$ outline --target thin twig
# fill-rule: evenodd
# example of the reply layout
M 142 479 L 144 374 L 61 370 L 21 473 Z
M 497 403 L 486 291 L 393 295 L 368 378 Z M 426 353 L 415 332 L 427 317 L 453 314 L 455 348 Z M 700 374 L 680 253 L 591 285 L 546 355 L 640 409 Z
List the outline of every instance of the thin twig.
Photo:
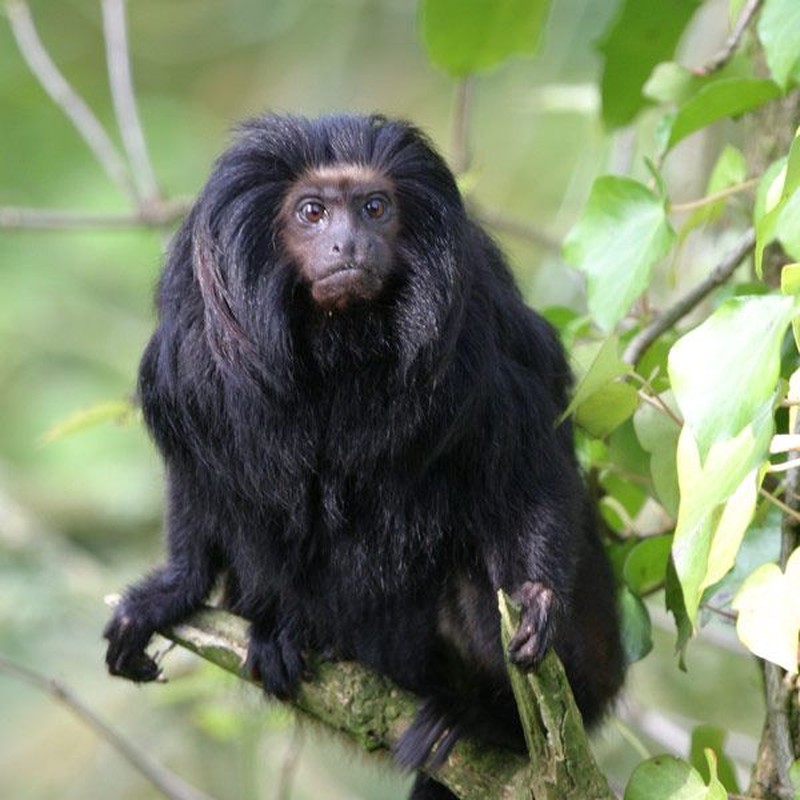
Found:
M 138 113 L 131 72 L 125 10 L 125 0 L 103 0 L 102 6 L 107 65 L 111 92 L 116 118 L 124 146 L 143 205 L 159 200 L 160 192 L 148 152 L 142 126 Z
M 92 711 L 66 686 L 33 670 L 0 657 L 0 670 L 21 680 L 48 695 L 68 708 L 99 736 L 106 741 L 132 766 L 165 796 L 174 800 L 211 800 L 210 796 L 196 789 L 182 779 L 153 760 L 148 754 L 126 739 L 103 721 Z
M 467 76 L 458 83 L 456 89 L 456 97 L 453 122 L 453 133 L 452 148 L 453 170 L 456 175 L 464 174 L 469 168 L 471 163 L 470 132 L 471 115 L 475 81 L 474 76 Z
M 735 246 L 701 283 L 697 285 L 671 307 L 657 317 L 631 340 L 622 357 L 623 361 L 631 365 L 636 365 L 647 349 L 657 338 L 690 312 L 713 290 L 727 281 L 741 262 L 753 249 L 755 242 L 755 231 L 751 227 L 743 235 Z
M 156 228 L 167 227 L 182 219 L 191 207 L 192 200 L 186 198 L 178 198 L 147 206 L 134 212 L 104 213 L 13 207 L 0 207 L 0 229 L 74 230 L 101 228 L 151 227 Z
M 676 424 L 679 428 L 683 426 L 684 422 L 664 401 L 658 393 L 654 392 L 651 387 L 651 393 L 647 392 L 642 389 L 637 390 L 637 394 L 642 401 L 651 406 L 667 417 Z M 635 380 L 638 376 L 630 376 Z
M 523 222 L 509 218 L 500 213 L 477 210 L 473 206 L 470 210 L 472 219 L 484 226 L 515 237 L 525 241 L 543 250 L 555 253 L 560 252 L 561 244 L 557 239 L 547 232 Z
M 735 612 L 729 611 L 712 605 L 708 603 L 701 603 L 701 608 L 719 616 L 729 622 L 736 622 L 738 619 L 738 614 Z
M 773 494 L 762 487 L 759 487 L 759 494 L 766 500 L 774 505 L 786 515 L 790 516 L 794 519 L 796 523 L 800 523 L 800 513 L 790 507 Z
M 275 795 L 276 800 L 291 800 L 292 788 L 304 742 L 304 731 L 300 721 L 295 718 L 294 728 L 289 746 L 285 754 L 280 770 Z
M 730 35 L 719 52 L 705 65 L 695 70 L 696 74 L 703 76 L 709 75 L 719 70 L 729 62 L 735 53 L 748 26 L 762 4 L 762 0 L 749 0 L 743 8 L 737 21 Z
M 797 458 L 789 459 L 779 463 L 771 464 L 768 466 L 766 471 L 770 473 L 778 473 L 800 468 L 800 457 Z
M 127 167 L 100 122 L 85 102 L 65 79 L 45 49 L 37 33 L 29 7 L 24 0 L 10 0 L 6 4 L 6 10 L 14 36 L 21 54 L 42 87 L 68 118 L 84 140 L 111 180 L 135 200 L 139 199 Z
M 698 208 L 702 208 L 706 206 L 748 190 L 757 186 L 762 178 L 753 178 L 693 201 L 689 201 L 682 203 L 672 204 L 669 209 L 671 213 L 680 213 L 694 210 Z

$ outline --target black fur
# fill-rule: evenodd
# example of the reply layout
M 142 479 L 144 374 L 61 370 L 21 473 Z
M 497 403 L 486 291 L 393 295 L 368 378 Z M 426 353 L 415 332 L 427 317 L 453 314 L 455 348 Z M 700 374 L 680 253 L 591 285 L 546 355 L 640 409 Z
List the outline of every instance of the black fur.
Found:
M 168 485 L 167 562 L 128 591 L 106 630 L 109 670 L 137 681 L 154 679 L 158 669 L 143 651 L 154 630 L 177 622 L 200 604 L 224 573 L 233 609 L 252 621 L 249 664 L 272 695 L 291 697 L 305 670 L 304 653 L 314 651 L 363 662 L 426 699 L 419 718 L 398 745 L 398 761 L 412 768 L 436 764 L 462 731 L 517 748 L 523 744 L 503 661 L 495 593 L 500 586 L 523 602 L 523 622 L 510 652 L 519 665 L 531 669 L 551 643 L 562 658 L 586 723 L 596 722 L 622 682 L 623 669 L 611 573 L 593 523 L 575 461 L 570 424 L 555 422 L 566 404 L 571 378 L 559 340 L 546 322 L 524 305 L 501 254 L 486 234 L 467 218 L 451 172 L 417 129 L 379 117 L 337 116 L 315 120 L 267 115 L 242 126 L 235 144 L 222 156 L 173 245 L 158 293 L 159 325 L 144 354 L 138 386 L 146 422 L 165 459 Z M 309 168 L 339 164 L 364 164 L 389 177 L 395 189 L 401 228 L 392 277 L 380 298 L 329 314 L 316 307 L 294 264 L 281 252 L 275 214 L 290 184 Z M 416 797 L 440 796 L 438 787 L 420 780 Z

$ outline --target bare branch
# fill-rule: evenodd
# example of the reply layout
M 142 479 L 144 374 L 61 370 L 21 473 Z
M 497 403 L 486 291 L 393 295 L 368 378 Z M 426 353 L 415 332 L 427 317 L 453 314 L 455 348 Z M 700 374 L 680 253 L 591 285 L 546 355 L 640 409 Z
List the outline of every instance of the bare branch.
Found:
M 472 218 L 484 226 L 515 237 L 525 241 L 543 250 L 556 253 L 560 251 L 560 242 L 549 233 L 545 231 L 520 221 L 508 218 L 499 212 L 485 212 L 473 207 L 470 209 Z
M 7 0 L 6 9 L 13 33 L 21 54 L 43 88 L 69 119 L 88 146 L 111 180 L 135 200 L 139 199 L 127 167 L 100 122 L 85 102 L 69 84 L 58 69 L 45 49 L 37 33 L 29 7 L 24 0 Z
M 0 670 L 21 680 L 48 695 L 68 708 L 99 736 L 108 743 L 131 765 L 165 796 L 174 800 L 211 800 L 210 796 L 198 790 L 153 760 L 148 754 L 126 739 L 102 720 L 92 711 L 66 686 L 35 671 L 0 657 Z
M 474 76 L 467 76 L 457 83 L 457 90 L 454 113 L 453 128 L 453 170 L 456 175 L 464 174 L 469 169 L 471 162 L 471 152 L 469 139 L 472 105 L 472 101 L 474 93 L 475 80 Z
M 755 231 L 751 227 L 743 235 L 737 244 L 701 283 L 697 285 L 671 307 L 657 317 L 631 340 L 622 357 L 624 362 L 635 366 L 647 349 L 657 338 L 690 312 L 713 290 L 727 281 L 738 266 L 754 247 L 755 241 Z
M 762 0 L 747 0 L 731 33 L 720 51 L 704 66 L 696 70 L 697 75 L 706 76 L 719 70 L 727 64 L 735 53 L 748 26 L 762 4 Z
M 82 212 L 14 207 L 0 207 L 0 229 L 75 230 L 98 228 L 111 228 L 146 227 L 159 228 L 168 227 L 183 218 L 191 207 L 192 201 L 188 198 L 179 198 L 149 205 L 133 212 L 109 213 Z
M 136 102 L 131 71 L 125 11 L 125 0 L 103 0 L 102 6 L 108 74 L 115 114 L 127 155 L 142 203 L 147 204 L 156 200 L 161 196 L 148 152 Z

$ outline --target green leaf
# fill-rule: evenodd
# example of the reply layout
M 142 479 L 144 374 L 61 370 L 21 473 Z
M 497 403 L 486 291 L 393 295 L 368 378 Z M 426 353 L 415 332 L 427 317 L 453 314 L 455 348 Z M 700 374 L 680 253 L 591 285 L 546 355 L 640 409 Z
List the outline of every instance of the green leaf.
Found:
M 765 406 L 771 404 L 779 376 L 781 346 L 788 323 L 798 314 L 794 298 L 771 295 L 731 298 L 723 303 L 705 322 L 679 339 L 670 351 L 669 371 L 676 400 L 686 424 L 697 441 L 702 462 L 714 442 L 736 436 L 755 419 Z
M 699 773 L 686 762 L 671 756 L 659 756 L 643 762 L 636 767 L 624 792 L 624 800 L 712 800 L 707 787 Z
M 678 440 L 677 462 L 681 499 L 673 547 L 673 561 L 682 588 L 685 609 L 689 619 L 694 623 L 703 590 L 720 579 L 733 566 L 735 556 L 753 512 L 761 476 L 758 470 L 766 458 L 773 429 L 772 409 L 779 375 L 781 345 L 789 322 L 797 313 L 794 298 L 769 295 L 731 298 L 721 305 L 709 319 L 679 340 L 670 352 L 669 369 L 676 400 L 686 422 Z
M 627 178 L 604 176 L 595 181 L 583 214 L 565 240 L 564 259 L 586 275 L 590 313 L 603 331 L 610 332 L 623 317 L 633 302 L 644 290 L 648 284 L 653 265 L 666 255 L 675 240 L 675 233 L 667 219 L 664 200 L 640 183 Z
M 656 496 L 666 511 L 673 517 L 677 515 L 679 499 L 676 458 L 677 445 L 680 428 L 674 420 L 648 403 L 642 403 L 634 414 L 633 421 L 637 436 L 642 447 L 650 454 L 649 468 Z M 671 410 L 676 411 L 674 396 L 670 391 L 660 394 L 661 399 Z
M 800 297 L 800 264 L 787 264 L 782 268 L 780 277 L 782 294 L 789 296 Z M 792 322 L 793 333 L 796 346 L 800 352 L 800 319 L 796 318 Z
M 800 800 L 800 759 L 793 762 L 789 769 L 789 778 L 792 784 L 792 787 L 795 791 L 795 795 L 794 800 Z
M 681 503 L 673 542 L 672 557 L 683 595 L 685 609 L 690 621 L 694 624 L 703 590 L 719 580 L 733 565 L 738 547 L 753 514 L 760 478 L 757 466 L 764 460 L 772 433 L 772 416 L 768 413 L 743 430 L 739 436 L 715 443 L 702 466 L 697 445 L 686 425 L 679 438 L 677 462 L 681 494 Z
M 620 618 L 621 636 L 626 663 L 631 664 L 644 658 L 652 649 L 652 627 L 649 612 L 639 596 L 630 591 L 627 587 L 621 587 L 618 596 L 618 606 Z
M 620 347 L 618 337 L 612 335 L 600 342 L 581 343 L 573 348 L 571 354 L 571 364 L 578 381 L 571 401 L 561 418 L 562 420 L 571 414 L 583 403 L 599 390 L 621 376 L 631 372 L 630 366 L 623 362 L 619 354 Z
M 639 402 L 638 394 L 635 387 L 626 383 L 617 382 L 608 384 L 593 394 L 578 407 L 575 418 L 576 423 L 593 436 L 603 438 L 607 436 L 626 420 L 634 414 Z
M 800 260 L 800 190 L 797 190 L 787 198 L 782 206 L 775 228 L 774 236 L 781 244 L 788 255 L 795 260 Z
M 700 0 L 672 0 L 668 3 L 658 0 L 624 0 L 619 11 L 600 41 L 599 50 L 605 56 L 601 86 L 604 123 L 611 128 L 627 125 L 645 105 L 642 89 L 655 66 L 670 59 L 683 32 L 700 3 Z
M 123 425 L 131 423 L 136 417 L 137 411 L 130 401 L 124 400 L 102 402 L 85 409 L 79 411 L 60 421 L 47 430 L 41 437 L 41 444 L 48 444 L 77 433 L 85 431 L 105 423 L 112 422 Z
M 710 782 L 713 777 L 705 750 L 710 750 L 715 754 L 717 763 L 717 773 L 719 780 L 727 791 L 738 793 L 739 789 L 733 762 L 724 754 L 724 748 L 727 732 L 722 729 L 709 725 L 697 725 L 692 732 L 690 751 L 690 762 L 704 780 Z
M 549 12 L 550 0 L 420 0 L 420 24 L 422 39 L 432 62 L 454 76 L 460 77 L 492 68 L 512 55 L 532 55 L 538 48 Z
M 600 471 L 599 484 L 607 496 L 613 497 L 614 501 L 621 506 L 629 517 L 635 517 L 641 510 L 648 499 L 648 495 L 644 488 L 639 484 L 618 473 L 613 469 Z
M 795 296 L 800 295 L 800 265 L 799 263 L 785 265 L 781 271 L 781 293 L 787 296 Z
M 685 605 L 683 592 L 672 557 L 667 566 L 665 593 L 665 605 L 668 611 L 673 614 L 677 631 L 676 650 L 679 668 L 686 672 L 686 649 L 693 632 L 693 625 L 688 615 Z
M 743 183 L 747 177 L 747 163 L 741 151 L 730 145 L 726 145 L 719 157 L 712 171 L 706 190 L 706 195 L 711 196 L 731 187 Z M 692 230 L 702 225 L 708 224 L 719 218 L 725 209 L 727 199 L 720 199 L 714 202 L 695 209 L 680 231 L 682 239 Z
M 800 189 L 800 132 L 793 140 L 788 157 L 773 163 L 766 171 L 759 186 L 754 212 L 754 221 L 756 233 L 755 261 L 756 273 L 761 278 L 762 272 L 763 251 L 768 244 L 783 235 L 790 241 L 794 241 L 793 220 L 796 214 L 794 209 L 790 210 L 788 219 L 784 222 L 782 216 L 793 195 Z
M 733 569 L 728 572 L 723 579 L 714 585 L 704 594 L 703 602 L 709 601 L 711 605 L 720 608 L 730 607 L 734 596 L 751 573 L 763 564 L 776 562 L 780 554 L 780 550 L 782 515 L 781 511 L 771 504 L 767 503 L 757 512 L 756 517 L 747 530 L 740 546 Z
M 647 97 L 661 104 L 673 103 L 678 104 L 686 102 L 703 86 L 707 83 L 707 79 L 674 62 L 663 62 L 656 66 L 643 88 L 643 93 Z
M 719 780 L 717 772 L 717 756 L 713 749 L 706 748 L 704 752 L 708 767 L 709 776 L 708 791 L 706 795 L 707 800 L 728 800 L 728 793 L 724 786 Z
M 608 440 L 605 459 L 624 472 L 641 479 L 640 483 L 644 483 L 649 473 L 650 456 L 641 446 L 635 430 L 633 420 L 630 420 L 615 430 Z
M 783 573 L 776 564 L 764 565 L 751 574 L 742 586 L 733 603 L 734 609 L 738 611 L 737 632 L 741 641 L 757 656 L 779 665 L 788 672 L 793 674 L 798 672 L 798 637 L 800 633 L 800 548 L 793 552 Z
M 638 595 L 649 593 L 664 584 L 673 539 L 672 535 L 663 535 L 644 539 L 637 544 L 627 556 L 623 568 L 623 577 L 629 589 Z
M 680 108 L 674 119 L 667 144 L 668 149 L 674 147 L 677 143 L 691 134 L 723 118 L 734 117 L 751 110 L 781 95 L 779 87 L 771 81 L 752 78 L 733 77 L 716 80 L 706 85 L 695 94 Z
M 574 413 L 578 424 L 595 437 L 602 439 L 633 414 L 638 402 L 637 392 L 632 386 L 614 381 L 621 376 L 631 372 L 631 368 L 619 356 L 619 339 L 615 336 L 610 336 L 602 342 L 582 343 L 572 349 L 572 363 L 578 382 L 570 404 L 561 416 L 562 420 Z
M 760 15 L 757 28 L 758 34 L 764 49 L 768 66 L 776 82 L 785 90 L 797 75 L 797 71 L 800 64 L 800 4 L 795 0 L 766 0 Z

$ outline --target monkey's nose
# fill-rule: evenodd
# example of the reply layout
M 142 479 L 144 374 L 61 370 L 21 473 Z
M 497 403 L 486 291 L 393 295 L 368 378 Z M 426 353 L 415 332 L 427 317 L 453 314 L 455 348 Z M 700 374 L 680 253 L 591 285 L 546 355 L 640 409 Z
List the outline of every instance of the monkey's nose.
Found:
M 354 240 L 349 239 L 340 242 L 336 242 L 332 245 L 331 250 L 333 254 L 341 255 L 346 258 L 351 258 L 355 255 L 356 247 Z

